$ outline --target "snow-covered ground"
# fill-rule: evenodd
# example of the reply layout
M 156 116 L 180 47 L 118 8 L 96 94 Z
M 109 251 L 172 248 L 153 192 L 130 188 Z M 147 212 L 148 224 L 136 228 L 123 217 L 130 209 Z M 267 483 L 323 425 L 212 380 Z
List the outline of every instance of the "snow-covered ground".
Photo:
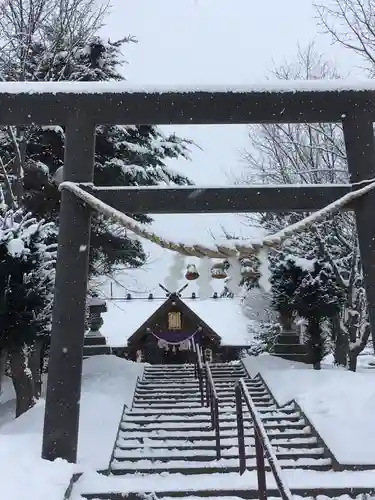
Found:
M 0 452 L 0 468 L 1 472 L 0 489 L 0 497 L 9 500 L 19 500 L 27 496 L 28 500 L 61 500 L 74 471 L 107 469 L 109 463 L 124 403 L 130 405 L 132 401 L 136 379 L 142 374 L 143 365 L 120 359 L 114 356 L 95 356 L 84 361 L 78 453 L 78 464 L 74 465 L 61 461 L 51 462 L 40 459 L 44 410 L 44 403 L 43 399 L 32 409 L 14 421 L 14 395 L 10 382 L 6 380 L 3 394 L 0 400 Z
M 258 357 L 249 357 L 245 359 L 245 365 L 252 376 L 260 373 L 272 392 L 277 402 L 282 405 L 295 399 L 327 445 L 335 456 L 339 463 L 346 465 L 375 465 L 375 436 L 373 430 L 373 420 L 375 412 L 375 372 L 370 369 L 375 360 L 374 356 L 368 352 L 359 357 L 359 366 L 357 374 L 342 369 L 334 368 L 331 363 L 324 364 L 321 371 L 312 370 L 309 366 L 301 363 L 288 361 L 268 355 L 262 355 Z
M 35 407 L 17 420 L 11 420 L 12 401 L 14 396 L 9 383 L 5 384 L 0 406 L 0 414 L 3 424 L 0 428 L 0 465 L 2 472 L 0 487 L 1 497 L 10 500 L 18 500 L 26 495 L 29 500 L 61 500 L 68 485 L 73 472 L 84 471 L 84 475 L 75 488 L 74 499 L 78 499 L 80 491 L 96 491 L 110 487 L 112 491 L 150 490 L 150 483 L 140 476 L 121 478 L 100 476 L 94 471 L 108 467 L 123 404 L 131 404 L 137 376 L 142 374 L 143 366 L 111 356 L 99 356 L 84 361 L 78 465 L 72 465 L 62 461 L 48 462 L 40 459 L 44 406 L 43 400 Z M 322 371 L 317 372 L 302 364 L 287 361 L 267 355 L 246 358 L 245 363 L 252 375 L 261 373 L 280 405 L 295 398 L 340 462 L 348 464 L 375 464 L 375 439 L 372 432 L 372 419 L 375 409 L 375 372 L 367 368 L 373 364 L 374 357 L 367 352 L 363 357 L 358 373 L 353 374 L 327 364 Z M 248 472 L 241 477 L 237 474 L 225 475 L 216 474 L 208 476 L 153 475 L 152 489 L 165 491 L 178 489 L 193 490 L 201 487 L 216 489 L 230 485 L 235 489 L 256 487 L 256 472 Z M 285 471 L 285 477 L 290 487 L 351 487 L 355 486 L 375 487 L 375 477 L 373 471 L 345 472 Z M 268 485 L 273 485 L 273 479 L 269 477 Z

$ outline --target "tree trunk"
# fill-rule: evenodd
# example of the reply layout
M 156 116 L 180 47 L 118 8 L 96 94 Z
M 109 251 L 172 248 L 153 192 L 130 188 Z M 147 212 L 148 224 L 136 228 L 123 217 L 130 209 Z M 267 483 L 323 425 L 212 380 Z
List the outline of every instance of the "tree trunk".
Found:
M 2 392 L 2 386 L 5 374 L 6 364 L 7 357 L 7 353 L 6 349 L 2 349 L 4 350 L 0 351 L 0 396 Z
M 358 356 L 366 346 L 370 333 L 370 327 L 367 328 L 365 332 L 364 332 L 360 341 L 357 339 L 358 333 L 358 321 L 356 315 L 352 314 L 349 318 L 348 324 L 349 338 L 351 345 L 349 352 L 349 363 L 348 367 L 349 371 L 355 372 L 357 367 L 357 360 Z
M 29 367 L 31 371 L 34 388 L 34 395 L 38 400 L 41 395 L 42 386 L 41 371 L 41 358 L 43 350 L 43 339 L 38 338 L 35 343 L 35 344 L 31 350 L 29 357 Z
M 317 318 L 311 317 L 313 318 L 309 318 L 308 333 L 309 331 L 309 340 L 308 344 L 310 349 L 311 360 L 314 370 L 321 370 L 322 350 L 323 352 L 322 346 L 321 331 L 320 324 L 320 320 Z
M 345 331 L 341 327 L 340 315 L 337 315 L 332 318 L 332 327 L 334 331 L 334 339 L 335 343 L 334 356 L 335 364 L 337 365 L 346 367 L 348 359 L 349 347 L 348 337 Z
M 25 347 L 21 347 L 18 349 L 14 349 L 9 353 L 9 357 L 12 380 L 16 394 L 16 418 L 34 406 L 35 402 L 33 380 L 31 371 L 28 367 L 28 356 Z
M 348 369 L 351 371 L 355 372 L 357 367 L 357 363 L 358 355 L 363 351 L 367 344 L 371 333 L 371 329 L 369 324 L 367 324 L 359 342 L 353 347 L 349 350 L 349 364 Z
M 349 371 L 355 372 L 357 367 L 357 360 L 358 356 L 356 352 L 354 350 L 350 350 L 352 351 L 349 351 L 349 363 L 348 367 Z

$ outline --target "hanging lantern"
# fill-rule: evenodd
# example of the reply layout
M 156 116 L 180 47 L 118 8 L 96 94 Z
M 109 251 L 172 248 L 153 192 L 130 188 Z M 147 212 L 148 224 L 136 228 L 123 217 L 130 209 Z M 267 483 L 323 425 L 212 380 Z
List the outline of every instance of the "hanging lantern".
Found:
M 213 279 L 223 279 L 227 278 L 227 274 L 225 268 L 225 264 L 222 262 L 221 262 L 213 265 L 211 269 L 211 275 Z
M 193 264 L 191 264 L 187 266 L 187 271 L 186 269 L 185 278 L 190 281 L 191 281 L 195 280 L 199 278 L 199 274 L 195 265 Z

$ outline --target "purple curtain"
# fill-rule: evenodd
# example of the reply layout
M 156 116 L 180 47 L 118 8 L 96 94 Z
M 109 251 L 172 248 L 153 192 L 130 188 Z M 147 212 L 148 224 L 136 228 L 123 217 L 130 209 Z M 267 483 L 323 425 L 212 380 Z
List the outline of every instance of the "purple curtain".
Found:
M 174 331 L 172 332 L 161 332 L 155 333 L 155 336 L 169 343 L 179 343 L 191 337 L 193 333 L 189 332 L 189 333 L 182 331 Z M 196 342 L 200 342 L 199 341 L 200 332 L 197 332 L 194 337 Z

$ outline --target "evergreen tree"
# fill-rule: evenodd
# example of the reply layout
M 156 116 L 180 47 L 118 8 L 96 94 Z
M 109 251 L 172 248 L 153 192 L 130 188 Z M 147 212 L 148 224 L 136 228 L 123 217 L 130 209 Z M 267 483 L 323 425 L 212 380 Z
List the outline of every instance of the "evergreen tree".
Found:
M 94 182 L 98 185 L 133 186 L 168 184 L 190 184 L 189 179 L 169 169 L 166 165 L 166 159 L 181 157 L 188 158 L 190 141 L 180 139 L 175 134 L 165 135 L 158 127 L 146 125 L 137 125 L 127 126 L 117 125 L 109 126 L 97 126 Z M 118 69 L 122 63 L 121 50 L 124 44 L 130 42 L 128 38 L 114 42 L 105 42 L 97 36 L 85 43 L 81 43 L 72 48 L 70 38 L 62 39 L 59 43 L 59 50 L 49 51 L 37 41 L 31 45 L 25 66 L 26 80 L 113 81 L 124 80 Z M 32 126 L 18 135 L 18 142 L 24 146 L 24 191 L 23 202 L 27 208 L 39 217 L 58 219 L 60 195 L 54 180 L 58 177 L 63 165 L 64 141 L 64 128 L 60 126 Z M 125 230 L 95 214 L 92 226 L 91 274 L 109 274 L 115 265 L 122 265 L 134 267 L 141 265 L 146 258 L 139 240 L 129 238 Z M 14 142 L 11 136 L 4 130 L 0 137 L 0 156 L 5 164 L 11 165 L 14 154 Z M 6 68 L 1 68 L 3 80 L 18 80 L 21 69 L 16 61 L 14 65 L 8 64 Z M 146 216 L 138 216 L 137 220 L 146 223 L 152 220 Z
M 324 343 L 322 324 L 323 320 L 332 318 L 339 313 L 343 296 L 343 291 L 338 285 L 334 274 L 331 267 L 327 264 L 321 261 L 315 262 L 313 271 L 305 274 L 300 282 L 293 295 L 293 299 L 290 304 L 298 313 L 302 317 L 308 320 L 307 335 L 307 344 L 309 348 L 310 356 L 314 369 L 320 369 L 320 364 L 324 353 L 323 349 Z
M 286 331 L 291 330 L 295 311 L 293 300 L 298 287 L 307 274 L 306 270 L 302 269 L 301 265 L 297 265 L 295 259 L 290 255 L 281 253 L 272 259 L 271 272 L 271 279 L 272 305 L 279 314 L 280 323 Z
M 9 356 L 10 372 L 16 392 L 17 402 L 16 415 L 18 416 L 32 406 L 39 391 L 39 375 L 38 371 L 40 367 L 39 349 L 42 338 L 49 335 L 53 297 L 55 256 L 56 252 L 56 228 L 54 224 L 36 220 L 22 210 L 15 211 L 9 210 L 0 215 L 0 351 L 6 350 Z

